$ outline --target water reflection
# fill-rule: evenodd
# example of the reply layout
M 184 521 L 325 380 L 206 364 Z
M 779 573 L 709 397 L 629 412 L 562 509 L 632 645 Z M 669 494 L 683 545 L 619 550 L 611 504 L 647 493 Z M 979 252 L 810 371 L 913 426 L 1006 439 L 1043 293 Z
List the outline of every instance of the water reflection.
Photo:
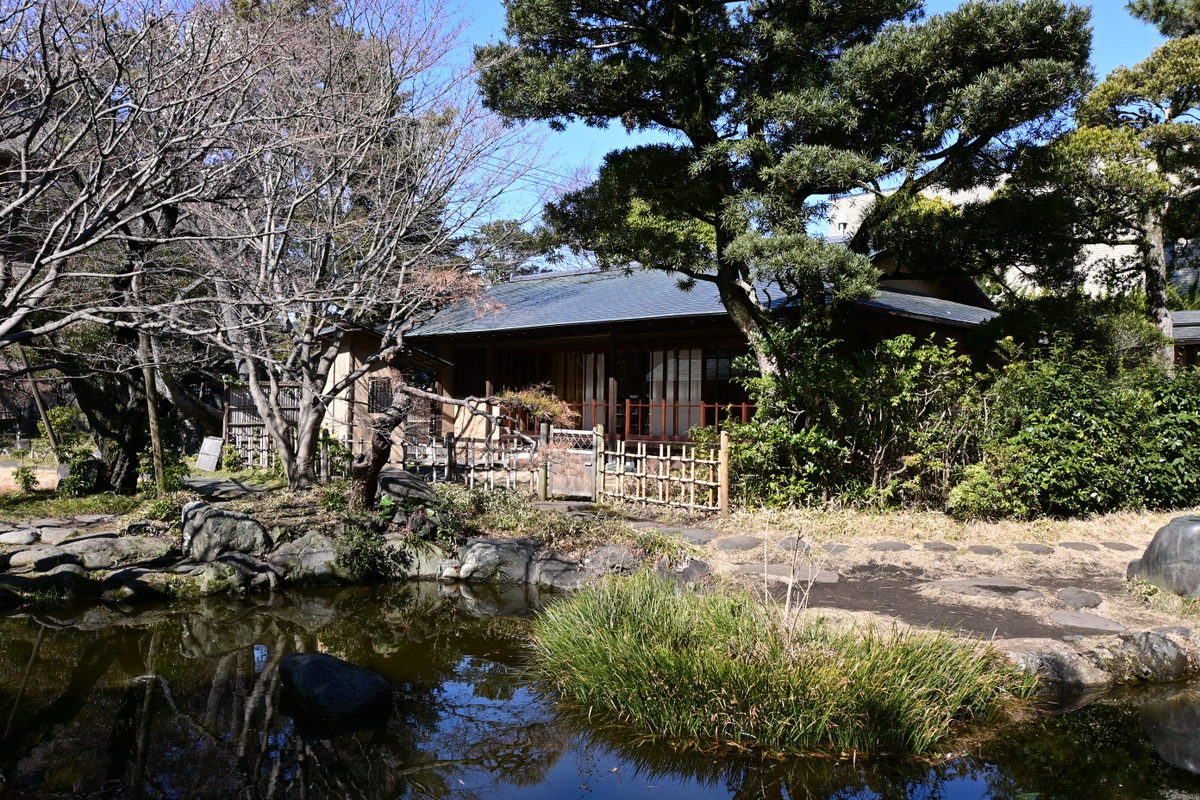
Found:
M 1128 800 L 1200 792 L 1200 743 L 1200 693 L 1142 693 L 1134 703 L 1094 705 L 1073 714 L 1042 718 L 992 736 L 969 755 L 936 763 L 897 759 L 806 758 L 782 761 L 675 752 L 617 729 L 598 729 L 583 715 L 557 711 L 522 675 L 524 619 L 544 600 L 533 589 L 491 593 L 414 583 L 402 586 L 288 593 L 248 600 L 209 599 L 195 603 L 120 609 L 95 604 L 0 620 L 0 786 L 8 797 L 75 796 L 126 798 L 470 798 L 653 797 L 786 799 L 957 798 Z M 328 652 L 382 674 L 393 688 L 393 707 L 384 727 L 327 739 L 305 737 L 280 706 L 278 664 L 290 652 Z

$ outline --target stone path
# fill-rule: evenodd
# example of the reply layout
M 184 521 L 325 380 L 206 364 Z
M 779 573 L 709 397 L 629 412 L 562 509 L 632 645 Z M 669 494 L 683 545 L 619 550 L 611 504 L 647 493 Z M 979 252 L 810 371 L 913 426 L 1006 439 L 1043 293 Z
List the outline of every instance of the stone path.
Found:
M 1060 639 L 1132 630 L 1131 626 L 1112 618 L 1123 604 L 1132 604 L 1123 587 L 1123 570 L 1098 568 L 1092 556 L 1139 555 L 1141 548 L 1121 541 L 1002 544 L 854 540 L 843 542 L 806 542 L 793 535 L 776 539 L 770 533 L 724 535 L 715 530 L 639 520 L 633 526 L 678 536 L 696 547 L 714 570 L 739 577 L 783 599 L 789 590 L 803 593 L 809 606 L 879 614 L 916 626 L 949 629 L 994 638 L 1045 637 Z M 589 513 L 590 505 L 581 503 L 554 503 L 541 506 L 579 515 Z M 1027 569 L 1037 577 L 1026 576 L 1020 568 L 1045 564 L 1041 569 Z M 1012 575 L 991 574 L 1008 569 Z

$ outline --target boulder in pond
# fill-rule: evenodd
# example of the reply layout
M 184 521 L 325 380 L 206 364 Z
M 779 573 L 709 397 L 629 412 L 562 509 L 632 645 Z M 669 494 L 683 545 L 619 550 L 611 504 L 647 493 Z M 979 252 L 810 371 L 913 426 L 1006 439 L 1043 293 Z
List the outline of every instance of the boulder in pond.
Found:
M 1174 518 L 1157 532 L 1141 558 L 1130 564 L 1127 575 L 1132 578 L 1139 578 L 1186 598 L 1200 598 L 1200 516 L 1188 515 Z
M 266 558 L 266 562 L 288 583 L 300 585 L 334 585 L 347 582 L 350 577 L 337 564 L 338 552 L 333 540 L 314 529 L 297 539 L 283 544 Z
M 271 547 L 271 539 L 264 526 L 247 515 L 218 508 L 201 501 L 186 504 L 182 511 L 183 534 L 183 549 L 185 556 L 198 561 L 211 561 L 224 552 L 237 552 L 260 555 Z
M 392 708 L 391 687 L 383 677 L 374 672 L 327 654 L 310 654 L 292 653 L 280 659 L 279 670 L 283 692 L 282 699 L 284 711 L 294 718 L 304 737 L 321 739 L 331 738 L 355 731 L 375 729 L 384 724 Z

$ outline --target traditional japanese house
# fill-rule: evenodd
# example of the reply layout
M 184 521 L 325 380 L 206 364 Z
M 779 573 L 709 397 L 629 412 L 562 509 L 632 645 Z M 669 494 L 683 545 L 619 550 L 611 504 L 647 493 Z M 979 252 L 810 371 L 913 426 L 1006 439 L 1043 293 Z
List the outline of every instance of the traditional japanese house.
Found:
M 728 414 L 747 420 L 753 410 L 743 389 L 734 381 L 737 358 L 747 351 L 745 341 L 730 321 L 711 284 L 701 283 L 686 291 L 679 288 L 677 277 L 658 271 L 545 273 L 498 284 L 470 303 L 447 308 L 404 339 L 420 364 L 435 371 L 438 387 L 453 397 L 486 397 L 505 390 L 545 384 L 578 413 L 577 427 L 589 430 L 602 423 L 609 434 L 626 439 L 675 440 L 686 438 L 694 426 L 717 424 Z M 904 333 L 925 337 L 933 333 L 954 337 L 996 315 L 988 299 L 971 281 L 941 286 L 912 280 L 884 282 L 875 296 L 853 306 L 837 335 L 853 347 Z M 447 408 L 443 423 L 445 432 L 463 433 L 472 420 Z

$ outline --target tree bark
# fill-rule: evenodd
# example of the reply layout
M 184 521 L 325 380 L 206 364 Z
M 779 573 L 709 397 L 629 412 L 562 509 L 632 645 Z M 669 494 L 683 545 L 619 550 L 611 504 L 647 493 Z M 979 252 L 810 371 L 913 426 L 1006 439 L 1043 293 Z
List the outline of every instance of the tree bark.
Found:
M 1165 249 L 1165 240 L 1162 214 L 1156 211 L 1148 215 L 1143 232 L 1142 254 L 1148 315 L 1167 340 L 1160 348 L 1156 359 L 1162 368 L 1170 372 L 1174 372 L 1175 356 L 1172 320 L 1168 300 L 1169 277 Z

